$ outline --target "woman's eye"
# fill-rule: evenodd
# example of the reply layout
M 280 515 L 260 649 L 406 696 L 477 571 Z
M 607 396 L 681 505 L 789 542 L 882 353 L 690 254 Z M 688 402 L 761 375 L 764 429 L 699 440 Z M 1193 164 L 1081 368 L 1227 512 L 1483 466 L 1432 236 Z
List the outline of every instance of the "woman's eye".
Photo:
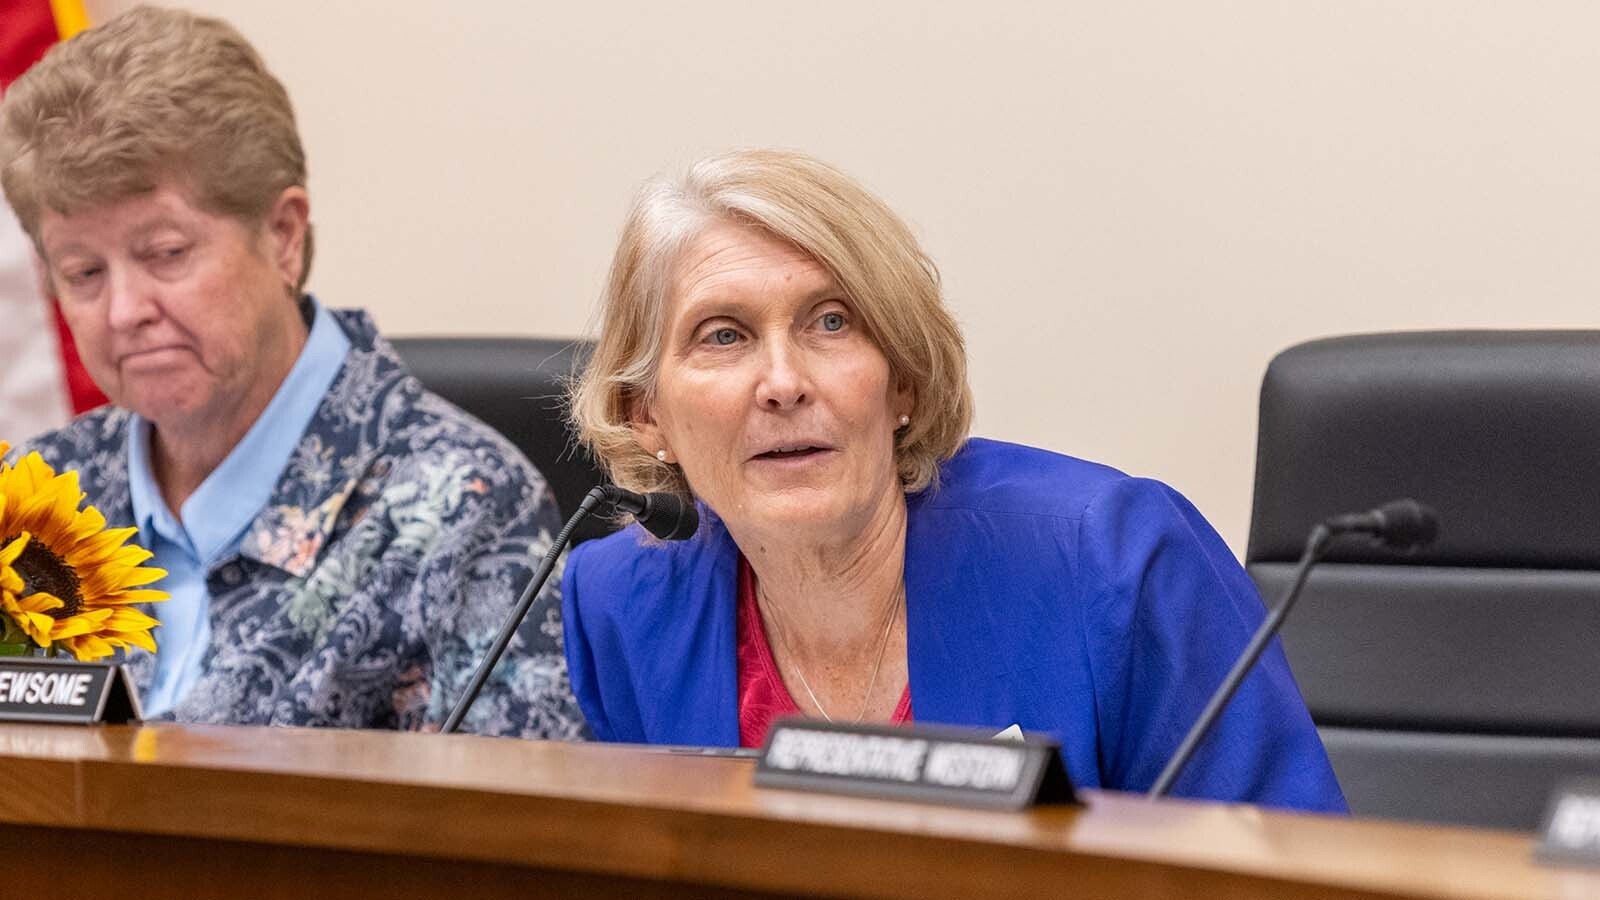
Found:
M 739 335 L 736 329 L 730 327 L 718 328 L 710 334 L 711 343 L 721 346 L 727 346 L 737 342 Z
M 843 313 L 831 312 L 823 315 L 819 321 L 822 327 L 825 331 L 834 332 L 840 331 L 845 327 L 846 321 Z

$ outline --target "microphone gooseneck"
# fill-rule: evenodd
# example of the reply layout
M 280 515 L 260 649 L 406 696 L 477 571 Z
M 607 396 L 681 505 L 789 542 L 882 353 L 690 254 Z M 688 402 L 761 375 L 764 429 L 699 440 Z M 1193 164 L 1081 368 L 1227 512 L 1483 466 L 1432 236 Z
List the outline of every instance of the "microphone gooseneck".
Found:
M 1168 793 L 1184 767 L 1292 609 L 1313 567 L 1338 537 L 1362 533 L 1382 546 L 1401 551 L 1412 551 L 1428 545 L 1437 538 L 1438 526 L 1431 509 L 1409 498 L 1389 502 L 1369 512 L 1336 516 L 1316 525 L 1309 535 L 1293 579 L 1280 604 L 1270 611 L 1148 792 L 1148 797 L 1157 798 Z
M 618 509 L 631 515 L 652 534 L 662 540 L 681 540 L 692 536 L 698 528 L 698 515 L 694 503 L 671 493 L 638 494 L 610 485 L 601 485 L 590 490 L 555 538 L 536 571 L 525 587 L 510 615 L 474 674 L 465 691 L 441 727 L 442 734 L 456 731 L 524 620 L 538 593 L 550 576 L 563 549 L 567 546 L 577 526 L 602 502 L 611 502 Z

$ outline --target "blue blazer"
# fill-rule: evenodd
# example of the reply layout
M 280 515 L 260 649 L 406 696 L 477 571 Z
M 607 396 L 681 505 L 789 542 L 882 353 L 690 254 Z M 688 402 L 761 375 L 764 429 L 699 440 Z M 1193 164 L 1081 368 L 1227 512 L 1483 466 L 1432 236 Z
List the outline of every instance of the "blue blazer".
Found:
M 914 720 L 1049 734 L 1059 740 L 1068 770 L 1076 785 L 1138 791 L 1148 789 L 1265 613 L 1256 589 L 1226 545 L 1191 504 L 1169 487 L 1078 459 L 1017 445 L 973 438 L 941 470 L 939 486 L 908 497 L 905 578 L 910 690 Z M 736 598 L 738 549 L 719 520 L 706 515 L 697 536 L 681 543 L 654 543 L 636 526 L 573 549 L 563 575 L 566 651 L 573 690 L 597 738 L 621 742 L 737 746 Z M 1272 644 L 1175 785 L 1174 794 L 1327 811 L 1344 811 L 1345 802 L 1279 645 Z

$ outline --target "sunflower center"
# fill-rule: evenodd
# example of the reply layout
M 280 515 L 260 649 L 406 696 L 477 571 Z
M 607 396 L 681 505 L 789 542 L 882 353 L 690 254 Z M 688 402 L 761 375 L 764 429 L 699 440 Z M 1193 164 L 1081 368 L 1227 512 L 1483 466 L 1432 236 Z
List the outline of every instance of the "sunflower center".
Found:
M 47 612 L 55 619 L 62 620 L 79 613 L 83 606 L 80 580 L 75 570 L 43 542 L 36 538 L 29 541 L 12 567 L 24 581 L 23 596 L 44 591 L 63 601 L 64 606 Z

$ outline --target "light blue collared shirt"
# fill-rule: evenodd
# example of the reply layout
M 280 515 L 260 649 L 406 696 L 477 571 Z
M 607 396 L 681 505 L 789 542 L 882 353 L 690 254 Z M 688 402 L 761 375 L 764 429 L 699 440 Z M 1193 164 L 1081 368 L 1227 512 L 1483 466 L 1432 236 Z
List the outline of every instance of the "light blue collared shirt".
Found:
M 160 625 L 154 634 L 159 647 L 154 678 L 142 698 L 145 715 L 157 716 L 174 708 L 194 686 L 202 670 L 203 655 L 210 642 L 209 594 L 206 579 L 212 567 L 236 554 L 249 527 L 268 502 L 291 455 L 343 365 L 352 343 L 332 315 L 313 299 L 314 315 L 306 345 L 278 391 L 240 442 L 182 505 L 181 518 L 169 510 L 153 477 L 149 453 L 150 425 L 136 414 L 131 417 L 128 450 L 130 500 L 141 543 L 155 555 L 150 564 L 167 570 L 167 577 L 153 586 L 169 592 L 170 599 L 151 608 Z

